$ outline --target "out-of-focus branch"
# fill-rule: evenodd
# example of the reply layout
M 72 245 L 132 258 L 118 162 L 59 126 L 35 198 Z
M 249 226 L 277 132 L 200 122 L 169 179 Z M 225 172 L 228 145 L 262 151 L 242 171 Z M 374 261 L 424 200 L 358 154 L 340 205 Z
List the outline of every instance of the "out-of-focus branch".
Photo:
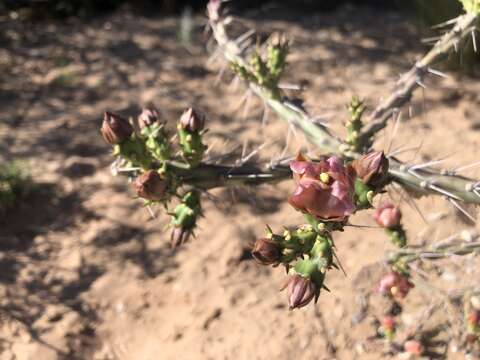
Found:
M 480 240 L 479 242 L 480 235 L 477 233 L 468 233 L 468 238 L 467 240 L 463 234 L 460 234 L 453 236 L 446 241 L 435 244 L 427 248 L 415 248 L 411 247 L 406 249 L 402 249 L 391 253 L 388 256 L 388 263 L 393 264 L 398 262 L 409 263 L 420 260 L 436 260 L 443 259 L 454 256 L 463 256 L 475 253 L 476 254 L 480 253 Z
M 421 194 L 432 194 L 445 196 L 452 201 L 460 200 L 469 203 L 480 204 L 480 183 L 463 177 L 443 175 L 414 166 L 403 164 L 394 158 L 390 158 L 390 165 L 389 174 L 394 181 L 409 189 Z M 269 90 L 250 81 L 247 86 L 284 120 L 300 129 L 311 143 L 324 153 L 336 154 L 356 159 L 360 154 L 352 152 L 349 148 L 322 126 L 314 123 L 305 111 L 286 98 L 276 99 Z M 219 50 L 228 61 L 248 68 L 248 64 L 242 55 L 242 51 L 236 42 L 228 37 L 225 26 L 230 22 L 231 18 L 224 18 L 210 8 L 209 13 L 210 25 Z M 213 2 L 220 3 L 215 0 Z
M 458 17 L 455 22 L 453 28 L 440 38 L 433 47 L 422 59 L 418 60 L 412 68 L 399 79 L 396 85 L 395 90 L 391 95 L 383 100 L 374 110 L 369 117 L 368 122 L 359 136 L 359 142 L 365 144 L 380 130 L 386 127 L 388 122 L 393 116 L 396 110 L 400 108 L 409 101 L 414 91 L 423 85 L 423 80 L 428 72 L 436 72 L 430 68 L 447 57 L 452 49 L 456 49 L 464 40 L 470 36 L 477 25 L 479 19 L 479 15 L 475 13 L 468 13 Z

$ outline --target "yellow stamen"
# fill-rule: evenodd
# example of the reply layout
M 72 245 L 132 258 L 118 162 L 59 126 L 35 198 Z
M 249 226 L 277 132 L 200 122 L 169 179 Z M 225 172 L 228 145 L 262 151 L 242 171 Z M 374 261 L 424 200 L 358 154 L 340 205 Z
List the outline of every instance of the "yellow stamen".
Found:
M 322 181 L 324 183 L 328 184 L 329 180 L 330 182 L 330 177 L 328 173 L 321 173 L 319 176 L 320 181 Z

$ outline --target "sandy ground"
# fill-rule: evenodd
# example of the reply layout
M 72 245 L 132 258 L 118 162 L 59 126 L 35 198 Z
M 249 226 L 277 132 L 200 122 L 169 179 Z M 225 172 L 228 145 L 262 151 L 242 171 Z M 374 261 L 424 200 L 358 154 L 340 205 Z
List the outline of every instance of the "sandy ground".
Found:
M 0 24 L 0 154 L 4 159 L 24 158 L 39 186 L 34 196 L 0 220 L 0 359 L 377 359 L 386 357 L 381 341 L 372 340 L 377 330 L 375 319 L 381 311 L 381 300 L 371 295 L 372 311 L 361 308 L 384 269 L 380 262 L 391 247 L 379 229 L 351 228 L 335 238 L 347 276 L 332 270 L 326 282 L 332 293 L 323 293 L 318 305 L 292 312 L 287 310 L 285 294 L 278 291 L 284 277 L 283 270 L 261 267 L 251 260 L 248 248 L 267 223 L 276 230 L 301 223 L 301 215 L 284 202 L 293 185 L 288 181 L 277 187 L 212 191 L 212 199 L 203 201 L 206 217 L 200 221 L 197 238 L 176 252 L 169 250 L 167 219 L 159 208 L 156 220 L 135 199 L 125 179 L 110 176 L 110 150 L 98 134 L 103 110 L 108 109 L 135 116 L 144 104 L 154 103 L 173 125 L 185 106 L 196 104 L 209 115 L 208 143 L 214 143 L 214 153 L 247 143 L 249 151 L 266 142 L 259 161 L 281 155 L 288 127 L 270 113 L 262 128 L 263 105 L 252 98 L 247 111 L 240 101 L 245 89 L 231 84 L 228 75 L 216 83 L 221 65 L 214 62 L 208 65 L 204 19 L 196 18 L 189 50 L 177 40 L 178 18 L 146 18 L 122 12 L 86 23 L 21 25 L 9 22 Z M 294 40 L 286 82 L 305 84 L 306 108 L 330 121 L 332 128 L 342 135 L 346 103 L 353 94 L 361 95 L 372 106 L 392 88 L 395 80 L 423 52 L 416 29 L 401 15 L 360 8 L 343 8 L 332 14 L 300 14 L 282 11 L 246 15 L 246 24 L 264 33 L 283 28 Z M 390 127 L 375 146 L 385 150 L 423 144 L 419 152 L 405 152 L 401 157 L 408 161 L 421 161 L 449 156 L 446 166 L 475 162 L 479 143 L 480 83 L 453 75 L 449 80 L 428 79 L 426 92 L 416 94 L 394 138 Z M 432 349 L 445 358 L 463 358 L 453 337 L 461 324 L 460 305 L 442 299 L 444 291 L 474 284 L 475 261 L 454 259 L 453 265 L 436 267 L 420 266 L 415 276 L 420 281 L 407 300 L 402 318 L 404 330 L 421 323 L 420 331 L 435 345 Z M 402 204 L 411 243 L 431 242 L 468 227 L 441 198 L 417 200 L 426 223 L 406 198 L 392 190 L 391 197 Z M 374 225 L 369 213 L 353 217 L 352 224 Z M 297 152 L 303 141 L 299 133 L 290 140 L 289 153 Z M 432 307 L 437 311 L 432 316 L 424 309 Z M 447 320 L 456 325 L 442 328 Z

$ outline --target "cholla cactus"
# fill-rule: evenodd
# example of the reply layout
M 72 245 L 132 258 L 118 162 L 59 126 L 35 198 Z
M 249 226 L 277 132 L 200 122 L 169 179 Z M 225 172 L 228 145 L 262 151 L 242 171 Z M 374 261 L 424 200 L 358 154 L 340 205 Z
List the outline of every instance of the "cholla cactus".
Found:
M 391 202 L 379 204 L 378 194 L 384 194 L 393 183 L 419 195 L 440 195 L 462 210 L 461 203 L 480 204 L 480 182 L 448 172 L 437 171 L 428 164 L 404 164 L 394 157 L 372 148 L 376 134 L 386 126 L 393 113 L 407 101 L 432 66 L 474 30 L 478 20 L 475 10 L 478 2 L 464 4 L 469 12 L 455 20 L 453 30 L 445 34 L 415 67 L 401 78 L 394 93 L 387 97 L 367 117 L 365 104 L 355 96 L 348 104 L 349 117 L 346 123 L 346 139 L 343 141 L 333 135 L 323 126 L 313 122 L 304 108 L 286 96 L 279 84 L 280 78 L 286 68 L 289 44 L 285 36 L 276 34 L 270 38 L 265 47 L 259 46 L 249 52 L 242 51 L 236 42 L 228 38 L 227 26 L 233 19 L 223 17 L 220 0 L 211 0 L 208 6 L 209 23 L 214 37 L 234 73 L 245 81 L 246 86 L 280 117 L 299 129 L 320 153 L 316 158 L 309 159 L 303 154 L 282 163 L 271 164 L 265 168 L 244 161 L 233 164 L 213 164 L 206 159 L 205 116 L 196 109 L 188 108 L 176 124 L 177 136 L 168 133 L 168 121 L 160 121 L 158 113 L 152 109 L 145 110 L 139 115 L 136 127 L 117 115 L 106 113 L 102 133 L 106 141 L 113 146 L 117 170 L 136 178 L 133 188 L 147 205 L 163 204 L 171 216 L 171 241 L 174 248 L 188 241 L 195 231 L 198 219 L 202 215 L 201 194 L 212 188 L 241 185 L 255 185 L 283 180 L 292 180 L 293 193 L 286 199 L 293 209 L 304 214 L 304 222 L 276 233 L 268 227 L 266 235 L 256 240 L 252 250 L 252 257 L 263 266 L 283 266 L 288 274 L 284 287 L 290 309 L 301 308 L 318 301 L 322 289 L 329 290 L 326 284 L 330 270 L 341 269 L 334 241 L 336 232 L 345 231 L 355 213 L 375 208 L 374 218 L 396 248 L 385 262 L 390 267 L 378 286 L 377 291 L 392 303 L 381 325 L 381 331 L 390 344 L 394 341 L 401 323 L 398 309 L 414 286 L 413 263 L 421 259 L 436 259 L 477 253 L 480 245 L 477 241 L 463 242 L 454 241 L 431 248 L 417 248 L 409 246 L 406 231 L 401 221 L 401 210 Z M 423 343 L 409 333 L 396 347 L 415 355 L 424 353 Z M 476 320 L 468 316 L 468 334 L 476 333 Z M 173 211 L 168 211 L 169 203 L 177 201 Z

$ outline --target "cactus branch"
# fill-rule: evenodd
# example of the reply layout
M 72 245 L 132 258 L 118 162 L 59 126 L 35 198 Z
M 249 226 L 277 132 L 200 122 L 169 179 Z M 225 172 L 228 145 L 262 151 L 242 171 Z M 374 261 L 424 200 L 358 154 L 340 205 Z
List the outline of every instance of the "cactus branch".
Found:
M 399 262 L 406 264 L 420 260 L 434 260 L 443 259 L 455 256 L 465 256 L 471 254 L 480 254 L 480 234 L 467 232 L 455 235 L 442 242 L 433 245 L 427 248 L 419 248 L 411 247 L 393 252 L 389 254 L 387 262 L 391 264 Z
M 369 117 L 368 121 L 359 137 L 359 142 L 367 144 L 378 131 L 386 127 L 387 124 L 396 110 L 406 104 L 410 99 L 413 93 L 417 88 L 422 87 L 423 80 L 428 72 L 435 73 L 439 73 L 431 68 L 431 67 L 443 60 L 452 49 L 456 49 L 460 43 L 469 37 L 477 25 L 479 15 L 475 13 L 467 13 L 458 17 L 455 22 L 453 28 L 440 38 L 426 55 L 415 63 L 413 67 L 399 79 L 396 85 L 396 90 L 376 107 Z
M 208 189 L 219 187 L 250 185 L 257 185 L 278 182 L 292 177 L 291 172 L 288 166 L 282 165 L 272 165 L 264 169 L 247 164 L 239 166 L 226 166 L 206 164 L 203 163 L 194 169 L 187 169 L 181 166 L 177 166 L 175 163 L 171 163 L 170 167 L 179 178 L 185 183 L 189 185 L 201 188 Z
M 390 163 L 389 174 L 393 181 L 421 195 L 435 194 L 469 203 L 480 204 L 480 183 L 461 176 L 442 175 L 424 168 L 416 169 L 402 163 L 393 157 L 389 157 Z M 284 97 L 279 100 L 274 98 L 269 90 L 249 81 L 247 86 L 282 118 L 302 131 L 310 142 L 323 152 L 345 156 L 351 158 L 358 158 L 360 154 L 348 150 L 348 145 L 344 144 L 330 133 L 326 128 L 314 122 L 305 111 L 297 106 L 291 101 Z M 228 61 L 244 66 L 248 66 L 236 42 L 229 39 L 225 27 L 232 19 L 213 16 L 210 15 L 210 26 L 220 51 Z M 470 29 L 478 18 L 470 13 L 461 17 L 462 28 L 468 25 Z M 427 61 L 421 66 L 427 67 L 433 61 L 438 59 L 435 52 L 428 56 Z M 435 48 L 443 54 L 447 45 L 443 45 Z

